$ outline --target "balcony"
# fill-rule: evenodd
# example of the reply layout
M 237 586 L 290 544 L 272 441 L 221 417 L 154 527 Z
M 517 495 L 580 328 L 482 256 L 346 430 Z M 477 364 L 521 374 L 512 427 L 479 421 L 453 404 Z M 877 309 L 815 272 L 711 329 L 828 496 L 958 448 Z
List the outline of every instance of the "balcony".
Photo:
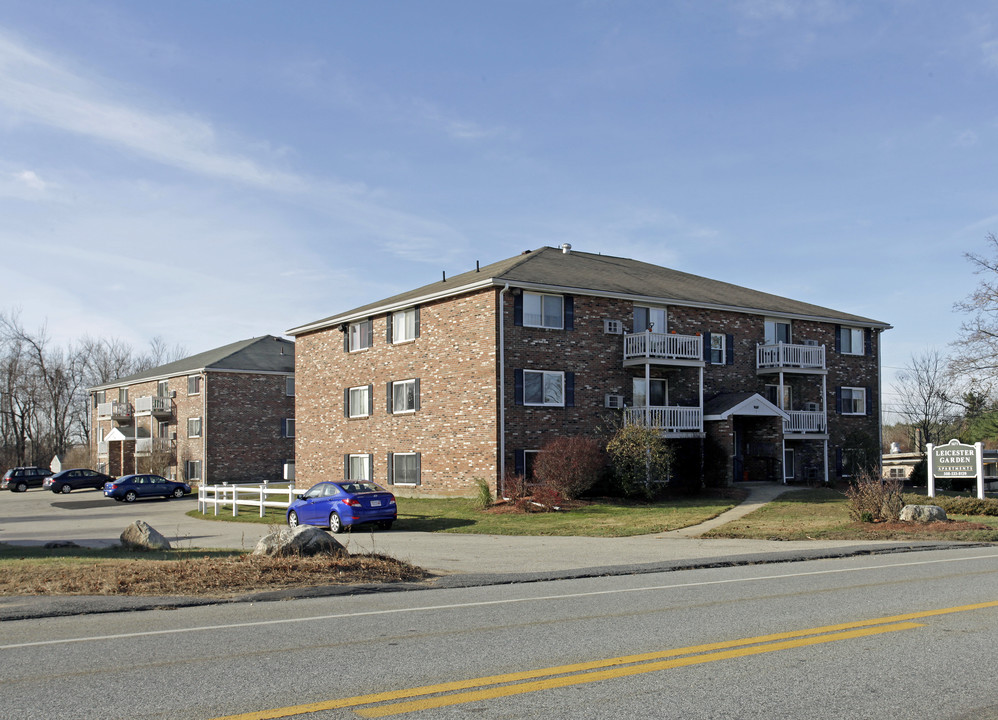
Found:
M 826 432 L 826 417 L 824 412 L 818 411 L 787 411 L 790 417 L 783 422 L 785 434 L 820 434 Z
M 135 402 L 135 413 L 143 415 L 151 414 L 155 416 L 168 416 L 172 415 L 172 401 L 170 397 L 149 396 L 137 398 Z
M 118 401 L 99 403 L 97 407 L 97 419 L 110 419 L 120 421 L 130 421 L 132 417 L 133 413 L 131 405 L 127 403 Z
M 681 335 L 673 333 L 656 333 L 649 331 L 641 333 L 628 334 L 624 335 L 624 366 L 628 366 L 647 363 L 674 365 L 703 366 L 703 338 L 698 335 Z
M 172 453 L 174 448 L 173 440 L 167 438 L 137 438 L 135 446 L 135 455 L 147 455 L 154 452 L 161 453 Z
M 821 373 L 825 371 L 825 347 L 821 345 L 804 345 L 777 343 L 779 344 L 757 345 L 757 370 L 762 371 L 789 371 Z
M 683 406 L 652 406 L 627 408 L 624 412 L 624 421 L 628 424 L 635 424 L 669 433 L 703 433 L 703 413 L 701 407 Z

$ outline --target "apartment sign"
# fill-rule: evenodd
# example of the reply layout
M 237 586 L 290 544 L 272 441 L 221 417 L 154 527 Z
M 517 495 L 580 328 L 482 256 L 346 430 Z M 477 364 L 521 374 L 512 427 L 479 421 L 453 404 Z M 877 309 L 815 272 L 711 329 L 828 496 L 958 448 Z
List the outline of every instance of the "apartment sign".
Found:
M 954 439 L 945 445 L 937 446 L 932 448 L 932 460 L 933 476 L 939 478 L 976 478 L 978 473 L 978 448 L 973 445 L 960 444 L 958 440 Z

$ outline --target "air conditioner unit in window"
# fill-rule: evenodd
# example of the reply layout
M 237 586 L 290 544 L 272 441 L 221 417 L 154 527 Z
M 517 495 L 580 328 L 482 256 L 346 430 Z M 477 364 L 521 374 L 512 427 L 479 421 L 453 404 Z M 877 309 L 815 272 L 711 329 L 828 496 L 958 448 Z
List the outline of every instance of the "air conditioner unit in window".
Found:
M 169 437 L 172 440 L 176 440 L 177 436 L 177 432 L 175 431 L 171 431 Z
M 804 342 L 802 343 L 807 346 L 818 346 L 819 344 L 817 340 L 810 339 L 802 341 Z
M 812 402 L 805 402 L 804 405 L 804 410 L 810 412 L 816 412 L 820 411 L 820 407 L 818 403 Z
M 622 334 L 623 330 L 623 325 L 621 320 L 604 319 L 604 334 Z
M 175 390 L 171 390 L 169 393 L 169 397 L 171 398 L 175 398 L 177 395 L 177 391 Z
M 292 463 L 284 463 L 283 468 L 283 480 L 295 480 L 295 465 L 292 461 Z
M 620 409 L 624 407 L 624 398 L 622 395 L 606 394 L 605 397 L 605 408 Z

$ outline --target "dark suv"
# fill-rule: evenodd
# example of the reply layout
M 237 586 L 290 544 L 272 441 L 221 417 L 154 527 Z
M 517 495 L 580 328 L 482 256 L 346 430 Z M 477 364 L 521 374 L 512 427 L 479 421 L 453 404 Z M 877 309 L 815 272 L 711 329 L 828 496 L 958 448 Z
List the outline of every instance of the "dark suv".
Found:
M 0 481 L 0 489 L 8 489 L 13 492 L 24 492 L 30 487 L 42 487 L 46 477 L 52 475 L 51 470 L 37 467 L 16 467 L 8 470 Z

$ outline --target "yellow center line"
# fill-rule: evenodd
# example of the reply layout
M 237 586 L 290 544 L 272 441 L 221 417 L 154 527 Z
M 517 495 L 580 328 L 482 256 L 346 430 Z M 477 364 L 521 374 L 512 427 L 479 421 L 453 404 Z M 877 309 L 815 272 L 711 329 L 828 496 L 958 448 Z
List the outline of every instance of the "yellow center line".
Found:
M 643 663 L 699 653 L 715 653 L 710 659 L 723 659 L 728 656 L 716 651 L 768 643 L 793 647 L 829 641 L 814 637 L 815 642 L 805 642 L 795 645 L 780 642 L 822 634 L 835 639 L 845 639 L 846 631 L 955 613 L 998 607 L 998 600 L 942 609 L 915 612 L 855 622 L 832 625 L 662 651 L 638 654 L 514 673 L 496 675 L 392 691 L 356 696 L 220 717 L 213 720 L 273 720 L 329 710 L 361 706 L 498 685 L 591 671 L 638 663 Z M 729 655 L 733 657 L 756 654 L 755 647 Z M 578 682 L 578 676 L 572 676 L 572 682 Z M 897 629 L 909 629 L 906 624 Z M 766 645 L 766 652 L 774 645 Z M 839 632 L 839 636 L 826 635 Z

